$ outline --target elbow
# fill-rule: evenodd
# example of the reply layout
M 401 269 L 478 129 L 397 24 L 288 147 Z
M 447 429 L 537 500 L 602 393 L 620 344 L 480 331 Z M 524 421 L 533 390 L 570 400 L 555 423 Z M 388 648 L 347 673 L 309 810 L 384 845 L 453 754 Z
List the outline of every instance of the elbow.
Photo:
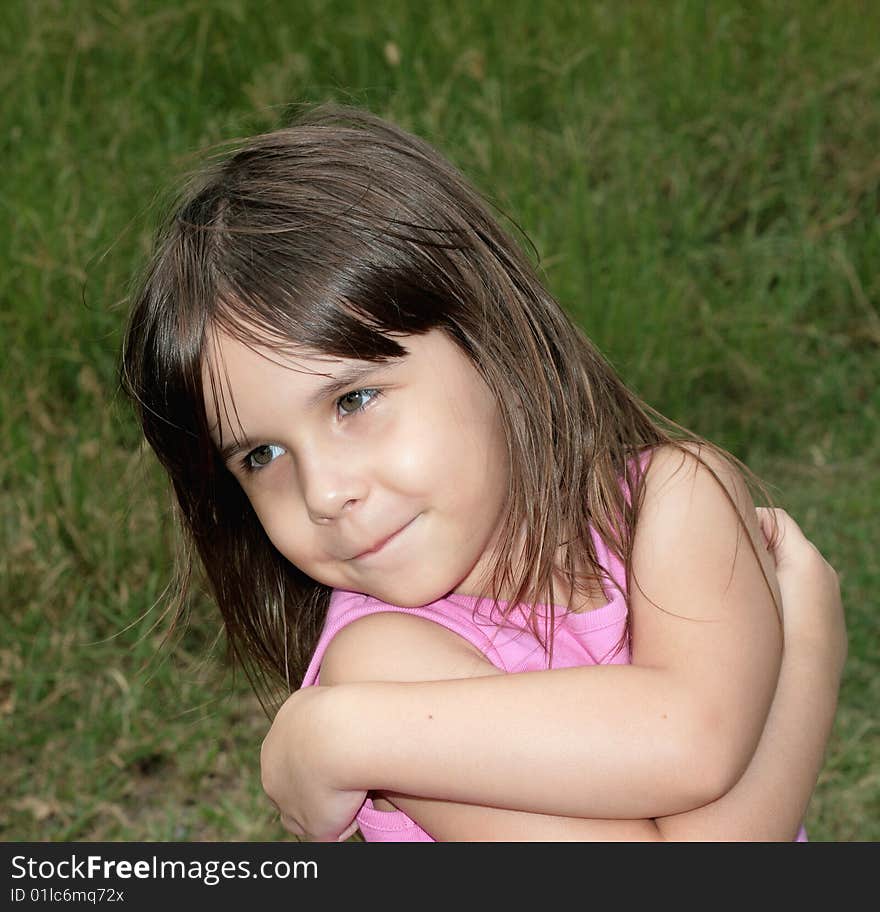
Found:
M 736 764 L 732 762 L 730 754 L 723 751 L 718 750 L 716 745 L 706 745 L 701 751 L 701 759 L 696 766 L 694 782 L 700 793 L 696 806 L 702 806 L 713 802 L 723 797 L 734 787 L 741 777 L 743 770 Z
M 693 713 L 687 728 L 687 734 L 682 745 L 681 763 L 688 779 L 695 807 L 713 802 L 729 792 L 742 777 L 757 744 L 749 744 L 741 731 L 720 713 L 708 711 L 705 706 Z

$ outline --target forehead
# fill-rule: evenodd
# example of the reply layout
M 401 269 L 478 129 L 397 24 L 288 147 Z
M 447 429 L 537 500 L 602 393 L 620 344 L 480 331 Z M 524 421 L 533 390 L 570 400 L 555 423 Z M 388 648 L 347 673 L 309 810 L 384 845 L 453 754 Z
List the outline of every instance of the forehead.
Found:
M 318 382 L 320 378 L 329 376 L 342 365 L 361 362 L 327 354 L 302 346 L 278 342 L 269 338 L 241 338 L 221 328 L 208 334 L 202 353 L 201 363 L 202 379 L 206 388 L 221 381 L 226 385 L 243 380 L 250 375 L 267 376 L 277 375 L 281 372 L 292 375 L 292 379 L 302 378 L 302 382 Z

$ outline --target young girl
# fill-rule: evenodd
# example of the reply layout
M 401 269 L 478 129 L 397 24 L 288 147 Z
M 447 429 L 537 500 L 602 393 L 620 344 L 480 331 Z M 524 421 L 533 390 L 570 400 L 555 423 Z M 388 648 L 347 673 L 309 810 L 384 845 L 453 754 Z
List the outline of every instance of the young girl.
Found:
M 842 659 L 842 630 L 829 596 L 812 609 L 787 599 L 786 653 L 781 665 L 780 596 L 747 489 L 732 457 L 658 415 L 633 396 L 540 283 L 529 263 L 456 170 L 427 144 L 370 114 L 326 108 L 288 129 L 255 138 L 198 177 L 164 228 L 132 314 L 123 352 L 122 380 L 137 406 L 147 438 L 170 475 L 183 520 L 224 618 L 230 648 L 264 696 L 275 674 L 288 688 L 313 683 L 285 702 L 263 747 L 264 785 L 293 831 L 328 839 L 344 831 L 355 814 L 367 839 L 794 838 L 817 774 L 830 727 Z M 802 586 L 810 571 L 790 574 Z

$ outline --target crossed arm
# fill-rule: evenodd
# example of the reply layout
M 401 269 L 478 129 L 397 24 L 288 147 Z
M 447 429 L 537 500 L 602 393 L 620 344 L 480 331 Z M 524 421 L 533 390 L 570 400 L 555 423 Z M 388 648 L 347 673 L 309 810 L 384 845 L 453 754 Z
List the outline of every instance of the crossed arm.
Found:
M 732 507 L 706 471 L 661 450 L 650 468 L 633 558 L 636 585 L 630 595 L 633 630 L 633 665 L 592 667 L 503 676 L 454 634 L 412 616 L 379 614 L 356 622 L 335 637 L 322 667 L 323 696 L 313 693 L 310 713 L 296 715 L 303 700 L 295 694 L 292 713 L 282 710 L 264 747 L 264 785 L 283 810 L 287 797 L 266 769 L 273 764 L 298 778 L 322 775 L 334 791 L 376 789 L 438 839 L 793 839 L 815 781 L 833 715 L 835 688 L 815 675 L 818 658 L 789 649 L 780 676 L 781 628 L 757 559 L 741 533 Z M 776 579 L 744 487 L 730 473 L 721 476 L 746 515 L 769 579 Z M 276 762 L 295 737 L 298 745 L 310 744 L 311 758 L 296 752 L 292 763 Z M 302 800 L 293 801 L 294 819 L 309 819 Z

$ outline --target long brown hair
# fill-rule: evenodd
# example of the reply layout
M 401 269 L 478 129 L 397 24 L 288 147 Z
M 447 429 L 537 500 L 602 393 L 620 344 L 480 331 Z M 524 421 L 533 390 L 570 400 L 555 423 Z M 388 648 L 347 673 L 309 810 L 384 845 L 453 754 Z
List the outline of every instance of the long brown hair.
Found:
M 573 594 L 586 592 L 604 577 L 590 534 L 591 525 L 629 570 L 635 527 L 644 489 L 636 454 L 665 443 L 697 442 L 732 462 L 768 497 L 761 483 L 735 458 L 658 414 L 627 389 L 600 353 L 543 286 L 528 258 L 492 215 L 489 206 L 453 166 L 426 142 L 365 111 L 324 105 L 308 112 L 290 127 L 252 138 L 208 164 L 185 191 L 160 229 L 154 253 L 133 304 L 121 358 L 121 382 L 134 403 L 146 437 L 170 476 L 185 537 L 175 605 L 180 613 L 197 553 L 223 616 L 229 647 L 262 699 L 271 698 L 279 677 L 288 689 L 300 683 L 327 613 L 330 590 L 304 575 L 273 547 L 235 478 L 224 466 L 208 432 L 202 376 L 205 342 L 218 328 L 251 343 L 313 350 L 337 357 L 380 362 L 406 353 L 391 336 L 441 329 L 465 352 L 496 397 L 507 441 L 511 469 L 508 507 L 497 554 L 512 554 L 521 529 L 527 530 L 521 573 L 499 558 L 486 597 L 513 591 L 507 607 L 554 604 L 554 576 Z M 553 608 L 542 620 L 545 646 L 552 651 Z M 211 376 L 214 397 L 223 384 Z

